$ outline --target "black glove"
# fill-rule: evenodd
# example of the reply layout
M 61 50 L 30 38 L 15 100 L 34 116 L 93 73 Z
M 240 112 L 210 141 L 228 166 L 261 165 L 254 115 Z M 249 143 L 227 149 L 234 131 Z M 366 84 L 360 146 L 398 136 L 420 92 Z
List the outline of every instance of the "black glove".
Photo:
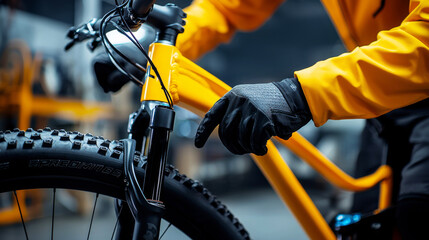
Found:
M 219 100 L 215 104 L 205 116 L 200 125 L 197 131 L 195 141 L 195 146 L 199 148 L 203 146 L 211 133 L 218 124 L 219 126 L 219 136 L 222 142 L 228 150 L 235 154 L 253 153 L 257 155 L 263 155 L 267 153 L 266 143 L 273 136 L 278 136 L 283 139 L 291 138 L 291 134 L 306 124 L 312 117 L 307 103 L 298 80 L 294 78 L 289 78 L 279 82 L 263 84 L 253 84 L 239 85 L 233 88 Z

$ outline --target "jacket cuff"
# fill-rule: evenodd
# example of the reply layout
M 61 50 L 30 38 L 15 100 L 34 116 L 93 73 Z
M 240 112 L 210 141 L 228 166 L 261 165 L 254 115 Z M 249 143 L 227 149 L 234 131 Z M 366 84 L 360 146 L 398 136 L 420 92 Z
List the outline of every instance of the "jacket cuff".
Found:
M 303 93 L 307 102 L 308 106 L 312 116 L 313 121 L 316 127 L 322 126 L 328 119 L 328 110 L 326 105 L 317 93 L 321 90 L 316 89 L 319 84 L 316 83 L 317 79 L 314 76 L 312 69 L 314 67 L 310 67 L 299 71 L 296 71 L 294 74 L 295 78 L 298 79 Z

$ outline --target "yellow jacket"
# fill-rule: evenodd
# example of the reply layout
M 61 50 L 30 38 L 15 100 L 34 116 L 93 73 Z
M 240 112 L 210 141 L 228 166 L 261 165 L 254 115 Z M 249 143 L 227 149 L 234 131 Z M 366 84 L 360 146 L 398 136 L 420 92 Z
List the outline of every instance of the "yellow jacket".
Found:
M 295 72 L 295 76 L 299 79 L 310 108 L 316 127 L 324 124 L 328 119 L 369 118 L 375 117 L 397 108 L 405 106 L 429 97 L 429 0 L 385 0 L 385 5 L 380 4 L 384 1 L 370 0 L 349 1 L 343 0 L 322 0 L 323 3 L 345 44 L 352 51 L 317 63 L 311 67 Z M 250 31 L 262 25 L 284 0 L 197 0 L 187 9 L 188 17 L 185 33 L 178 37 L 178 47 L 184 55 L 191 59 L 195 59 L 219 44 L 228 41 L 237 30 Z

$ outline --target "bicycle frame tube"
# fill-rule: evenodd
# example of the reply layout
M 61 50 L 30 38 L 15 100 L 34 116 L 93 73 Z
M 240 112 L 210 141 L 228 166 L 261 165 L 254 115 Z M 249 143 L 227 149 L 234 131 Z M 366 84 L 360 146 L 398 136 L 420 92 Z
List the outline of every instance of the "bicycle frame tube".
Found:
M 155 43 L 150 46 L 149 53 L 173 99 L 174 103 L 196 113 L 201 116 L 210 109 L 213 104 L 231 88 L 227 85 L 182 55 L 176 47 L 159 43 Z M 273 143 L 269 141 L 267 145 L 268 153 L 264 156 L 251 155 L 277 193 L 293 213 L 311 239 L 335 239 L 336 237 L 316 207 L 295 176 L 283 159 Z M 288 141 L 277 139 L 313 167 L 329 181 L 339 187 L 353 191 L 360 191 L 368 189 L 381 182 L 379 210 L 386 208 L 389 204 L 391 194 L 392 172 L 389 166 L 382 166 L 374 173 L 363 178 L 355 179 L 345 173 L 332 163 L 298 133 L 294 133 Z M 151 69 L 144 85 L 141 99 L 142 101 L 151 100 L 166 102 L 165 96 L 161 89 L 155 74 Z

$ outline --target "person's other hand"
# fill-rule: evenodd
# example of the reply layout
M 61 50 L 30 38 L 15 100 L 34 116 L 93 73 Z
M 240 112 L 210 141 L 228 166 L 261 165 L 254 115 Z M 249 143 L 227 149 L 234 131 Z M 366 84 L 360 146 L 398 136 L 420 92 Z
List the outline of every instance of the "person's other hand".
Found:
M 294 78 L 289 78 L 279 82 L 260 84 L 251 84 L 239 85 L 233 88 L 214 104 L 214 105 L 205 116 L 199 126 L 196 135 L 195 142 L 195 146 L 199 148 L 203 147 L 209 136 L 218 124 L 219 126 L 219 136 L 222 142 L 229 151 L 235 154 L 253 153 L 257 155 L 263 155 L 267 153 L 267 141 L 273 136 L 278 136 L 283 139 L 289 139 L 291 134 L 303 126 L 310 120 L 312 116 L 298 80 Z

